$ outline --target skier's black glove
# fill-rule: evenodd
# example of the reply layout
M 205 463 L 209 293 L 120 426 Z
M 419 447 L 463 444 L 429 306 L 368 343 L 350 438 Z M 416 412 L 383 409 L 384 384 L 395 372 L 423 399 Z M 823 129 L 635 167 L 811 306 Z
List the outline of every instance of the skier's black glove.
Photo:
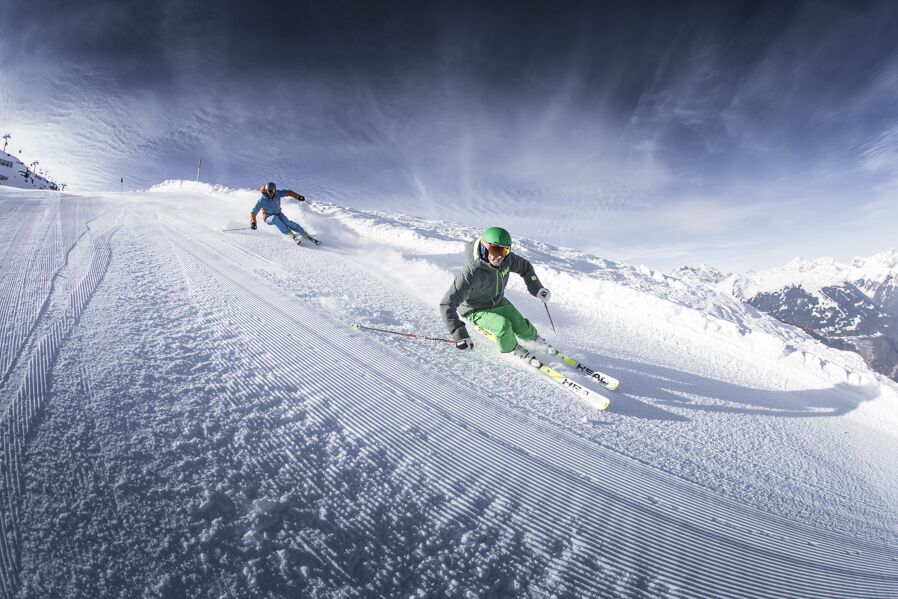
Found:
M 256 230 L 257 228 L 257 224 L 254 220 L 250 223 L 250 227 L 252 230 Z
M 469 338 L 466 338 L 456 341 L 455 345 L 457 349 L 462 350 L 470 349 L 473 350 L 474 346 L 474 342 Z
M 303 195 L 299 194 L 298 197 L 298 201 L 302 202 L 306 200 L 306 199 Z

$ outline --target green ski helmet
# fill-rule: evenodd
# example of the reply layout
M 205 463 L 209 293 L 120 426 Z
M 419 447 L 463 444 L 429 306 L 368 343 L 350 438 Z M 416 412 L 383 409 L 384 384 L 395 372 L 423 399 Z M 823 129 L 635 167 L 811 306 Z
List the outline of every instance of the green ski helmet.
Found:
M 497 245 L 506 248 L 510 248 L 512 244 L 511 236 L 508 231 L 500 227 L 493 226 L 484 230 L 481 236 L 483 242 L 488 245 Z

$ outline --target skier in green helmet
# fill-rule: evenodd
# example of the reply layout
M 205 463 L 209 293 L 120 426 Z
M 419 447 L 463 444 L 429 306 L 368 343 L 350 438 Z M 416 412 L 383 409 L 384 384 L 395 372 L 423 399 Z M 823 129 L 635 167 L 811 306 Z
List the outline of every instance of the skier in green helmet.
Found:
M 473 349 L 474 344 L 468 333 L 463 318 L 493 334 L 501 352 L 507 354 L 518 349 L 518 340 L 541 340 L 535 327 L 515 307 L 503 294 L 511 272 L 517 273 L 523 278 L 530 294 L 547 303 L 551 293 L 540 282 L 531 263 L 523 257 L 511 252 L 512 236 L 505 229 L 498 227 L 488 227 L 481 235 L 466 246 L 467 264 L 456 276 L 440 305 L 441 314 L 459 349 Z

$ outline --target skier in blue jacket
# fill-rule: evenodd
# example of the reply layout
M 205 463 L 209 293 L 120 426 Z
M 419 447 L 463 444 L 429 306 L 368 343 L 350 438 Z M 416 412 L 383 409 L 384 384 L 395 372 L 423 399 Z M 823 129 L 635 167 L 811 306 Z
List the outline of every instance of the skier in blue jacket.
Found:
M 283 234 L 288 235 L 298 243 L 304 238 L 309 239 L 317 244 L 321 243 L 309 235 L 302 226 L 286 217 L 281 210 L 281 199 L 286 196 L 293 198 L 301 202 L 306 201 L 304 196 L 288 189 L 278 190 L 274 182 L 269 182 L 261 187 L 262 195 L 256 203 L 250 214 L 250 226 L 253 230 L 257 229 L 256 215 L 261 211 L 263 220 L 266 224 L 276 226 Z M 299 239 L 296 238 L 299 233 Z

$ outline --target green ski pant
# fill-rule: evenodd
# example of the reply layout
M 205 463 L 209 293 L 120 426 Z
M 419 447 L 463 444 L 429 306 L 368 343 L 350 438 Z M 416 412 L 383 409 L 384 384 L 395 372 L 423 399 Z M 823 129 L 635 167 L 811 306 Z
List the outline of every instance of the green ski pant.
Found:
M 493 308 L 478 310 L 468 314 L 464 317 L 474 324 L 493 333 L 502 353 L 511 352 L 517 345 L 517 337 L 526 340 L 534 340 L 538 335 L 537 331 L 530 321 L 523 317 L 517 309 L 504 297 L 502 302 Z

